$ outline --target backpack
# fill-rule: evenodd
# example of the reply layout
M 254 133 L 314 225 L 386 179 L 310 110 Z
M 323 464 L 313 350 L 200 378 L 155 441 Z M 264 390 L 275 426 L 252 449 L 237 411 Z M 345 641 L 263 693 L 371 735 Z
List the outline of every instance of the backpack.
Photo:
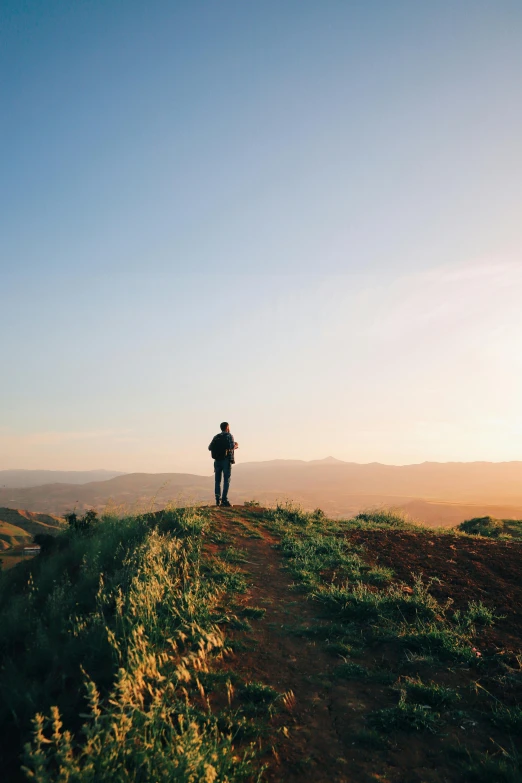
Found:
M 212 441 L 211 446 L 211 453 L 212 459 L 217 460 L 221 460 L 225 459 L 228 455 L 229 447 L 229 443 L 227 433 L 223 432 L 215 436 Z

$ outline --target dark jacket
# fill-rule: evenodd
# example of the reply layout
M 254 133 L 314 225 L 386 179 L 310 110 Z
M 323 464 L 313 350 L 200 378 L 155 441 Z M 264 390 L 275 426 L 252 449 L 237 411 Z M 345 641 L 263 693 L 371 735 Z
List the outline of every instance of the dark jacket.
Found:
M 231 464 L 235 464 L 235 442 L 233 436 L 230 432 L 221 432 L 215 435 L 208 447 L 209 451 L 212 451 L 215 441 L 223 436 L 225 436 L 228 442 L 227 447 L 227 453 L 226 458 L 228 458 Z

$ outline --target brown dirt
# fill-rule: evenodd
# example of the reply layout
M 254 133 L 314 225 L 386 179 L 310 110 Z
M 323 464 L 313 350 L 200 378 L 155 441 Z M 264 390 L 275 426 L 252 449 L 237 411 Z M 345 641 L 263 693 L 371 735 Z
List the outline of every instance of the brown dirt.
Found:
M 360 709 L 377 708 L 382 700 L 363 683 L 336 683 L 335 694 L 327 677 L 337 662 L 315 642 L 293 635 L 289 626 L 317 624 L 317 615 L 312 604 L 296 589 L 282 567 L 280 555 L 273 547 L 278 541 L 259 525 L 253 525 L 234 510 L 225 512 L 217 509 L 212 513 L 219 529 L 234 538 L 234 545 L 248 552 L 245 569 L 248 573 L 249 591 L 238 600 L 244 605 L 264 607 L 267 611 L 261 621 L 252 620 L 253 631 L 247 633 L 235 632 L 228 634 L 234 638 L 248 637 L 248 650 L 235 655 L 229 666 L 247 681 L 261 681 L 284 693 L 292 692 L 296 698 L 294 708 L 275 719 L 264 763 L 268 763 L 267 780 L 289 783 L 311 780 L 321 783 L 344 783 L 388 780 L 375 776 L 382 772 L 382 764 L 373 762 L 367 754 L 351 746 L 351 732 L 362 729 Z M 248 527 L 262 535 L 262 539 L 248 538 Z M 285 741 L 282 726 L 289 728 L 289 739 Z
M 252 620 L 253 631 L 232 631 L 232 638 L 245 641 L 245 651 L 237 654 L 226 665 L 247 680 L 259 680 L 284 693 L 292 691 L 295 696 L 295 707 L 274 717 L 268 738 L 264 742 L 268 781 L 317 781 L 321 783 L 452 783 L 463 779 L 447 765 L 448 747 L 463 744 L 470 750 L 496 752 L 503 738 L 486 719 L 479 725 L 466 717 L 445 729 L 443 734 L 392 732 L 387 749 L 362 748 L 355 735 L 367 728 L 366 717 L 371 711 L 397 704 L 397 693 L 389 687 L 366 681 L 343 681 L 334 677 L 335 668 L 342 662 L 339 656 L 330 655 L 323 644 L 292 634 L 292 628 L 326 623 L 320 608 L 295 587 L 276 548 L 277 540 L 263 525 L 262 512 L 236 507 L 230 510 L 212 509 L 217 527 L 231 537 L 235 546 L 247 551 L 244 568 L 248 573 L 249 591 L 237 601 L 245 605 L 265 607 L 266 613 L 262 620 Z M 439 536 L 411 536 L 401 531 L 356 531 L 349 536 L 357 543 L 366 545 L 366 558 L 393 566 L 398 577 L 411 581 L 411 570 L 442 578 L 438 597 L 445 598 L 462 583 L 464 587 L 456 604 L 464 604 L 471 599 L 486 601 L 489 591 L 497 599 L 496 579 L 502 580 L 500 590 L 515 598 L 520 587 L 516 578 L 517 561 L 521 547 L 501 544 L 494 562 L 480 542 Z M 478 675 L 465 667 L 433 667 L 422 676 L 462 690 L 466 696 L 460 704 L 463 710 L 477 708 L 478 698 L 469 687 Z M 369 667 L 393 665 L 403 653 L 392 643 L 377 645 L 355 661 Z M 506 638 L 514 643 L 520 630 L 516 628 L 518 607 L 509 606 L 511 618 Z M 249 530 L 261 534 L 262 538 L 249 537 Z M 447 581 L 452 573 L 462 582 Z M 507 599 L 497 609 L 508 610 Z M 453 573 L 451 560 L 460 564 Z M 283 725 L 290 731 L 287 738 L 283 733 Z
M 481 601 L 503 618 L 496 621 L 494 629 L 486 631 L 482 639 L 495 650 L 504 649 L 519 652 L 522 645 L 522 543 L 440 535 L 422 534 L 397 530 L 356 530 L 348 534 L 351 541 L 364 546 L 364 557 L 368 562 L 391 567 L 397 579 L 411 584 L 414 574 L 422 573 L 425 578 L 438 578 L 440 582 L 434 582 L 429 590 L 442 602 L 449 598 L 453 600 L 452 609 L 466 609 L 469 601 Z

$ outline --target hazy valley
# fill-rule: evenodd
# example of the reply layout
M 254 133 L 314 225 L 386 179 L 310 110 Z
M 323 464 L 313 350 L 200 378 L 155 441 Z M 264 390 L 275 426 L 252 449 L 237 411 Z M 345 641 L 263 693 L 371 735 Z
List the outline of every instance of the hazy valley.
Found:
M 400 466 L 348 463 L 329 458 L 310 462 L 283 460 L 238 464 L 234 466 L 231 487 L 231 496 L 235 504 L 254 499 L 267 506 L 289 499 L 309 510 L 319 507 L 333 518 L 348 517 L 364 509 L 386 506 L 402 509 L 414 518 L 431 526 L 451 526 L 471 517 L 486 515 L 502 518 L 522 518 L 522 462 L 428 463 Z M 20 477 L 14 477 L 18 484 L 0 488 L 0 507 L 23 509 L 60 516 L 74 509 L 81 511 L 91 508 L 101 511 L 108 505 L 130 511 L 162 508 L 167 504 L 210 503 L 213 497 L 213 476 L 179 473 L 139 473 L 121 474 L 105 480 L 85 481 L 89 473 L 82 473 L 74 484 L 74 472 L 67 473 L 67 484 L 61 472 L 56 474 L 56 481 L 52 484 L 53 472 L 26 471 L 30 473 L 46 473 L 45 484 L 20 487 Z M 0 473 L 0 484 L 6 484 L 8 470 Z

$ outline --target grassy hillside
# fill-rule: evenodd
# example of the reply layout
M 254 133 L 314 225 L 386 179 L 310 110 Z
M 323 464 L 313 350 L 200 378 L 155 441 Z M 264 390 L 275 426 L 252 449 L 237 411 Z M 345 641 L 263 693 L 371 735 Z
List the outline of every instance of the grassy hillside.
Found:
M 31 540 L 31 536 L 24 529 L 0 520 L 0 550 L 5 550 L 14 547 L 22 545 Z
M 63 529 L 65 523 L 62 517 L 54 515 L 34 512 L 25 510 L 8 508 L 0 508 L 0 524 L 13 525 L 23 530 L 27 536 L 33 536 L 39 533 L 49 533 L 58 532 Z
M 254 505 L 231 509 L 182 509 L 76 525 L 58 535 L 55 550 L 0 576 L 0 744 L 3 770 L 8 781 L 158 781 L 332 781 L 408 783 L 515 783 L 522 780 L 519 746 L 522 733 L 522 585 L 520 579 L 522 544 L 516 540 L 422 529 L 391 513 L 366 513 L 346 521 L 329 521 L 322 512 L 306 513 L 290 505 L 267 511 Z
M 32 541 L 34 535 L 44 533 L 56 534 L 64 528 L 64 520 L 54 515 L 41 514 L 24 510 L 5 508 L 0 508 L 0 550 L 5 551 L 14 548 L 23 546 Z

